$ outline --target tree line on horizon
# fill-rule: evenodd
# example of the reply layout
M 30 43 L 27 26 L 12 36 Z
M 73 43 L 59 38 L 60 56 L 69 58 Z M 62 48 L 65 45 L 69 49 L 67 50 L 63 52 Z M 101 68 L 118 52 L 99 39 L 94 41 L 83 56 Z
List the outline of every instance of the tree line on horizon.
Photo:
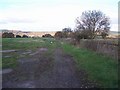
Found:
M 27 35 L 19 36 L 21 35 L 16 35 L 16 36 L 11 32 L 6 32 L 2 33 L 2 38 L 16 38 L 14 37 L 19 38 L 28 38 L 28 36 Z
M 95 10 L 91 10 L 87 11 L 84 11 L 81 16 L 76 18 L 76 26 L 74 30 L 73 31 L 70 27 L 62 29 L 62 31 L 57 31 L 54 36 L 50 35 L 51 34 L 46 34 L 41 37 L 47 37 L 54 38 L 52 37 L 59 38 L 73 38 L 78 41 L 81 39 L 93 39 L 97 37 L 95 36 L 101 36 L 102 38 L 106 38 L 106 35 L 107 37 L 110 30 L 110 18 L 108 17 L 104 14 L 103 13 L 103 12 Z M 3 38 L 11 38 L 15 37 L 15 35 L 12 33 L 4 32 L 2 35 Z M 19 36 L 21 35 L 16 35 L 16 39 L 17 38 L 24 37 L 28 37 L 27 35 Z
M 89 10 L 90 11 L 84 11 L 81 16 L 82 17 L 77 17 L 76 20 L 76 26 L 74 30 L 71 30 L 71 28 L 65 28 L 61 31 L 56 32 L 55 37 L 59 38 L 70 37 L 71 37 L 77 40 L 78 41 L 81 39 L 94 39 L 98 36 L 101 36 L 103 38 L 107 38 L 105 37 L 109 35 L 110 27 L 110 18 L 108 17 L 100 11 L 94 10 L 93 11 Z

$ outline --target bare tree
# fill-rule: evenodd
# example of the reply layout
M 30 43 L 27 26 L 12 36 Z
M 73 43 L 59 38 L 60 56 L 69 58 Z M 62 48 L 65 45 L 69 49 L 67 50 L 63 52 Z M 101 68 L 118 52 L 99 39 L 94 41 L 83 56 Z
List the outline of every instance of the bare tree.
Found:
M 102 36 L 104 32 L 104 35 L 108 35 L 108 33 L 110 29 L 110 22 L 108 17 L 100 11 L 92 10 L 94 11 L 86 11 L 82 13 L 82 16 L 77 18 L 76 21 L 77 27 L 76 25 L 76 30 L 79 31 L 85 35 L 86 34 L 88 39 L 94 39 L 96 35 L 101 35 Z

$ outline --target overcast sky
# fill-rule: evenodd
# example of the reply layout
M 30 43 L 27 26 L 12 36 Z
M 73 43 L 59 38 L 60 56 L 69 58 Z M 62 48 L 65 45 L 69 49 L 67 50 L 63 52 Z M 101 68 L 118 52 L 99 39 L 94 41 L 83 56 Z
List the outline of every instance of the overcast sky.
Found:
M 90 10 L 99 10 L 103 12 L 105 15 L 110 17 L 111 21 L 111 30 L 113 31 L 117 31 L 118 29 L 118 1 L 120 0 L 0 0 L 0 29 L 10 29 L 14 30 L 31 31 L 59 31 L 66 27 L 71 27 L 73 30 L 75 27 L 75 19 L 80 16 L 83 11 Z

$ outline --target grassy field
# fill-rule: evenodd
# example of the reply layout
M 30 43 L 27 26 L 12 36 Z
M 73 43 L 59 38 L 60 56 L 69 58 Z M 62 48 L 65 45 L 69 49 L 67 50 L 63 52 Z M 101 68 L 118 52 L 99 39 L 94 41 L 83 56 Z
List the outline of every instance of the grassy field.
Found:
M 6 38 L 2 39 L 3 50 L 24 50 L 22 51 L 30 50 L 35 51 L 37 49 L 42 47 L 47 48 L 49 49 L 47 54 L 45 55 L 51 55 L 52 58 L 52 53 L 55 48 L 58 47 L 62 47 L 66 53 L 67 53 L 73 56 L 75 61 L 76 61 L 76 65 L 78 68 L 79 69 L 83 69 L 87 72 L 89 76 L 88 78 L 96 81 L 102 85 L 102 87 L 107 87 L 111 88 L 113 87 L 117 87 L 118 73 L 118 63 L 117 61 L 112 59 L 108 57 L 106 57 L 84 49 L 78 48 L 69 44 L 65 43 L 62 42 L 62 43 L 59 42 L 54 39 L 44 38 L 35 38 L 37 39 L 31 38 Z M 2 59 L 2 67 L 5 68 L 15 68 L 17 66 L 17 62 L 16 61 L 20 58 L 20 54 L 16 53 L 17 52 L 14 52 L 10 53 L 3 53 L 3 57 L 4 55 L 13 56 L 8 58 L 4 57 Z M 28 56 L 30 55 L 26 55 L 24 56 Z
M 51 41 L 54 41 L 54 39 L 42 38 L 3 38 L 2 41 L 2 45 L 3 45 L 2 49 L 5 50 L 16 49 L 18 50 L 21 49 L 19 50 L 24 49 L 22 50 L 31 49 L 36 49 L 38 47 L 51 47 Z
M 112 59 L 108 57 L 103 56 L 95 53 L 96 52 L 92 52 L 84 49 L 74 47 L 74 46 L 67 44 L 63 44 L 62 46 L 65 52 L 73 56 L 76 62 L 78 69 L 82 69 L 81 68 L 85 70 L 87 71 L 85 72 L 87 72 L 89 76 L 88 78 L 92 80 L 94 80 L 101 84 L 103 88 L 104 87 L 108 87 L 110 88 L 114 87 L 112 88 L 118 87 L 118 63 L 117 61 Z
M 3 38 L 2 41 L 2 50 L 12 50 L 23 51 L 20 53 L 14 52 L 10 53 L 11 52 L 7 53 L 2 53 L 2 68 L 15 68 L 17 66 L 17 62 L 16 59 L 17 61 L 20 57 L 20 54 L 21 54 L 28 50 L 32 50 L 33 52 L 38 48 L 45 48 L 49 49 L 47 53 L 46 53 L 47 55 L 51 54 L 51 53 L 53 49 L 54 46 L 55 48 L 55 43 L 54 45 L 55 40 L 51 38 L 52 39 L 44 38 L 33 38 L 35 39 L 31 38 Z M 24 55 L 24 57 L 28 57 L 30 55 Z M 9 57 L 3 57 L 5 56 L 11 56 Z

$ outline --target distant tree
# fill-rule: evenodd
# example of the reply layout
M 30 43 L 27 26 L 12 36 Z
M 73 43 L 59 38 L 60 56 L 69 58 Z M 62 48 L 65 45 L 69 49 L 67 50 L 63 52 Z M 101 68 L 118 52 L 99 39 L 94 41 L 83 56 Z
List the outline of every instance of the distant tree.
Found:
M 14 38 L 14 34 L 13 33 L 9 33 L 10 38 Z
M 44 37 L 52 38 L 54 37 L 50 34 L 46 34 L 41 37 Z
M 108 33 L 106 32 L 101 32 L 101 35 L 103 39 L 107 38 L 105 37 L 108 36 Z
M 28 36 L 26 35 L 21 36 L 24 38 L 28 38 Z
M 42 35 L 42 37 L 45 37 L 45 35 Z
M 66 38 L 70 37 L 72 32 L 71 28 L 64 28 L 63 30 L 62 28 L 63 37 Z
M 93 39 L 98 35 L 103 35 L 103 36 L 108 34 L 108 33 L 110 29 L 110 25 L 109 18 L 104 14 L 100 11 L 92 10 L 94 11 L 87 11 L 83 12 L 81 18 L 78 17 L 76 20 L 77 22 L 77 28 L 76 26 L 77 31 L 80 31 L 82 35 L 86 37 L 85 38 L 89 39 Z
M 4 32 L 3 34 L 2 32 L 2 38 L 8 38 L 8 32 Z
M 2 35 L 3 38 L 14 38 L 14 34 L 10 32 L 11 33 L 7 32 L 4 32 Z
M 79 31 L 75 31 L 73 34 L 73 38 L 78 42 L 80 41 L 81 38 L 82 40 L 82 36 L 80 32 Z
M 20 35 L 16 35 L 16 38 L 21 38 L 21 36 Z
M 57 31 L 54 36 L 56 38 L 62 38 L 63 37 L 63 33 L 61 31 Z

